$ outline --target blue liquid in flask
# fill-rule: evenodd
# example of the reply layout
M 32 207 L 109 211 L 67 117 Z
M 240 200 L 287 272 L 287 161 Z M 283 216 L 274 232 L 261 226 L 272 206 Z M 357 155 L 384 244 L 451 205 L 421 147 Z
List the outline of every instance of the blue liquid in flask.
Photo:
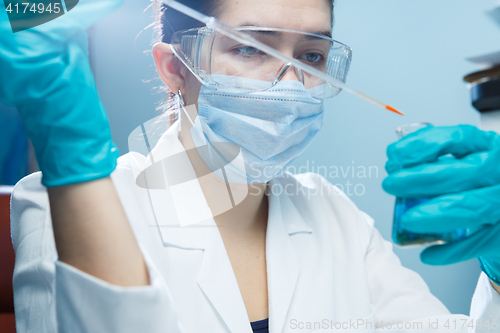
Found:
M 402 228 L 401 223 L 401 218 L 404 213 L 413 207 L 427 202 L 432 199 L 424 198 L 397 198 L 396 201 L 394 215 L 393 233 L 392 236 L 395 243 L 401 246 L 422 245 L 428 246 L 433 245 L 456 242 L 461 240 L 468 236 L 468 229 L 458 229 L 451 232 L 437 233 L 416 233 L 408 231 Z

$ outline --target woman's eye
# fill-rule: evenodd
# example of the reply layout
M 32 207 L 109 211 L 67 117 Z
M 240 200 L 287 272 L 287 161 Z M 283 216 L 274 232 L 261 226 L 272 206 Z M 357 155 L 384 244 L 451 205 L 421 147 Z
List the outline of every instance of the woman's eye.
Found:
M 316 63 L 322 60 L 322 55 L 315 53 L 307 53 L 302 55 L 301 54 L 300 58 L 308 62 L 312 63 Z
M 248 56 L 254 55 L 258 53 L 259 51 L 259 50 L 253 47 L 247 46 L 242 46 L 244 47 L 240 47 L 236 48 L 237 51 L 242 54 Z

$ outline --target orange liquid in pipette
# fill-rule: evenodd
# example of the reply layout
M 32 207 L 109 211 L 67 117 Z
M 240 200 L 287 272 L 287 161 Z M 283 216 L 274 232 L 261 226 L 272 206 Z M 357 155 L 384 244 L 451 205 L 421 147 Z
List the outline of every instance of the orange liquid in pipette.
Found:
M 386 106 L 386 109 L 396 113 L 400 115 L 404 115 L 403 113 L 397 110 L 390 106 Z

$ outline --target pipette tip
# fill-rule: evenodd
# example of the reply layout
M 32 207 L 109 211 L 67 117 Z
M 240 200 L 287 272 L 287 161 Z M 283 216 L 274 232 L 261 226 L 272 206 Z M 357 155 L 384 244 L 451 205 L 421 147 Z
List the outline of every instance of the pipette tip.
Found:
M 398 114 L 403 116 L 405 114 L 401 112 L 390 106 L 386 106 L 386 109 Z

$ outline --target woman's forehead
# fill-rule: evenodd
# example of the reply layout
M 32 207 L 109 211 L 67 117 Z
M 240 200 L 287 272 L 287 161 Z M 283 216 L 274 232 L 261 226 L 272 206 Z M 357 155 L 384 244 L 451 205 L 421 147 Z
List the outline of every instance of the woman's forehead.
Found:
M 224 0 L 221 4 L 218 19 L 227 24 L 233 26 L 262 26 L 321 33 L 327 31 L 331 31 L 332 17 L 330 0 Z

